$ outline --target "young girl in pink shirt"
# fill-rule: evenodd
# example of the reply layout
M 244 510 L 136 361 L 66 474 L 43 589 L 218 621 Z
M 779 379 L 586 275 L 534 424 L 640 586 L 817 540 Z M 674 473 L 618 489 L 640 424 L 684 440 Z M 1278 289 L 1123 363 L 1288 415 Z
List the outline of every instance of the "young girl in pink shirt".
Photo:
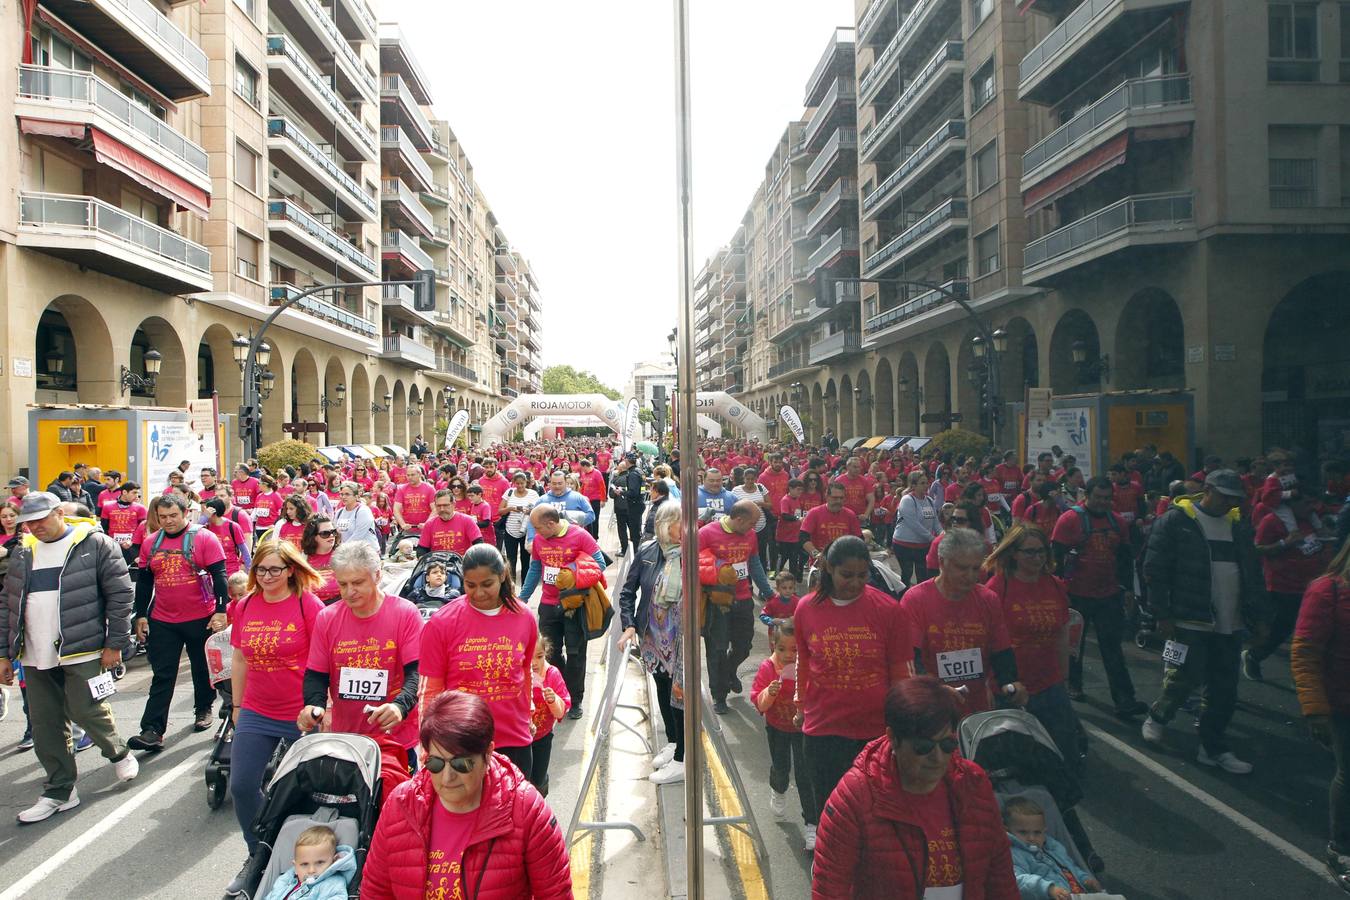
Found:
M 534 738 L 531 748 L 531 771 L 526 774 L 542 795 L 547 796 L 549 783 L 548 774 L 555 724 L 564 717 L 571 706 L 571 700 L 564 678 L 558 668 L 547 663 L 547 655 L 552 652 L 552 642 L 540 635 L 531 667 L 533 691 L 533 705 L 531 716 Z

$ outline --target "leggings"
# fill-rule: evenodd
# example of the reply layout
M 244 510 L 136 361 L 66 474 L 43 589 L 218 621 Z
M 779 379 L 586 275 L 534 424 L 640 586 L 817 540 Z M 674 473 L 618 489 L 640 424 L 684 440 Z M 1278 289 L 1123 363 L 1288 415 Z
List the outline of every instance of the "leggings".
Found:
M 516 537 L 503 530 L 499 532 L 504 557 L 508 571 L 512 571 L 515 583 L 519 584 L 528 570 L 530 563 L 530 555 L 524 536 Z M 513 571 L 518 566 L 518 577 Z
M 510 759 L 523 774 L 527 775 L 532 772 L 532 745 L 527 745 L 518 747 L 496 747 L 494 751 Z
M 239 724 L 234 733 L 230 751 L 229 786 L 239 824 L 250 853 L 259 841 L 251 832 L 251 826 L 262 804 L 262 775 L 280 740 L 295 741 L 300 733 L 293 721 L 285 722 L 264 717 L 250 710 L 241 710 Z
M 905 546 L 892 543 L 891 548 L 899 564 L 902 578 L 908 585 L 912 586 L 928 579 L 931 575 L 926 563 L 928 547 L 918 548 Z
M 1302 598 L 1302 593 L 1284 593 L 1271 591 L 1267 594 L 1275 608 L 1275 615 L 1262 639 L 1252 645 L 1250 649 L 1251 656 L 1260 662 L 1272 655 L 1291 635 L 1297 620 Z
M 831 735 L 809 735 L 803 734 L 803 754 L 816 802 L 817 810 L 823 809 L 838 783 L 852 766 L 857 756 L 869 741 Z
M 674 761 L 684 762 L 684 710 L 672 706 L 671 699 L 673 678 L 663 670 L 659 669 L 652 674 L 656 689 L 658 705 L 661 715 L 667 742 L 675 744 Z
M 1350 853 L 1350 716 L 1333 714 L 1331 718 L 1332 734 L 1332 746 L 1335 762 L 1335 773 L 1330 785 L 1330 841 L 1334 849 L 1341 853 Z
M 547 797 L 549 785 L 548 772 L 554 735 L 551 731 L 546 735 L 537 739 L 530 745 L 531 757 L 530 769 L 527 775 L 529 782 L 534 785 L 541 795 Z

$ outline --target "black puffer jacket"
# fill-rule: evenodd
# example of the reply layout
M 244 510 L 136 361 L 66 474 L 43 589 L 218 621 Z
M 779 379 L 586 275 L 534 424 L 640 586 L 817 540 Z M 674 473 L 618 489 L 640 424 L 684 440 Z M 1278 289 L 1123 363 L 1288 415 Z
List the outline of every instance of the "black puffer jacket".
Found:
M 635 628 L 638 635 L 644 634 L 657 579 L 666 562 L 661 546 L 655 539 L 643 543 L 637 550 L 627 572 L 626 578 L 619 595 L 619 610 L 622 628 Z
M 1189 498 L 1178 499 L 1151 527 L 1143 566 L 1144 576 L 1148 584 L 1148 602 L 1157 619 L 1214 624 L 1214 613 L 1211 597 L 1211 561 L 1209 544 L 1196 520 L 1195 501 Z M 1232 512 L 1234 548 L 1240 572 L 1239 608 L 1249 627 L 1264 619 L 1266 603 L 1263 576 L 1255 553 L 1253 531 L 1249 523 L 1240 519 L 1236 510 Z
M 109 648 L 123 651 L 129 642 L 133 595 L 131 583 L 121 549 L 113 540 L 82 521 L 72 526 L 76 530 L 59 581 L 61 638 L 58 653 L 63 658 Z M 0 653 L 17 660 L 22 652 L 24 611 L 28 595 L 27 584 L 32 562 L 32 546 L 37 539 L 29 535 L 13 548 L 4 580 L 4 609 L 0 611 Z

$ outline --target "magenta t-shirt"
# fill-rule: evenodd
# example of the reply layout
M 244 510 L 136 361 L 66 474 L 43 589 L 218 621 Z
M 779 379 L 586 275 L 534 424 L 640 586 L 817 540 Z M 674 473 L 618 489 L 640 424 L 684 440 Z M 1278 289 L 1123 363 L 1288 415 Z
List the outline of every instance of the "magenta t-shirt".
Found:
M 261 486 L 257 478 L 251 477 L 242 481 L 232 481 L 231 486 L 234 492 L 234 503 L 243 509 L 250 509 L 253 505 Z
M 476 609 L 463 598 L 448 603 L 430 617 L 425 627 L 419 673 L 422 677 L 444 679 L 446 690 L 462 690 L 477 695 L 487 703 L 495 722 L 494 742 L 500 747 L 521 747 L 530 745 L 531 667 L 538 636 L 538 623 L 524 606 L 514 613 L 503 607 L 493 616 Z
M 215 611 L 215 598 L 205 589 L 197 573 L 212 564 L 224 561 L 225 555 L 220 542 L 214 534 L 204 528 L 198 528 L 193 538 L 191 564 L 184 556 L 182 551 L 186 530 L 173 537 L 165 536 L 156 554 L 150 555 L 160 531 L 147 534 L 142 542 L 138 563 L 142 570 L 149 569 L 154 576 L 154 600 L 150 616 L 151 620 L 169 623 L 187 622 L 211 616 Z
M 395 502 L 403 505 L 401 510 L 404 521 L 413 526 L 420 525 L 427 521 L 432 514 L 432 505 L 436 492 L 435 488 L 429 484 L 424 482 L 416 486 L 405 484 L 399 487 L 395 495 Z
M 543 691 L 545 687 L 552 689 L 563 702 L 564 716 L 571 707 L 571 698 L 564 679 L 558 668 L 547 664 L 542 678 L 531 670 L 533 702 L 532 721 L 535 727 L 534 740 L 537 741 L 551 734 L 557 722 L 544 697 Z
M 269 528 L 275 523 L 282 510 L 284 499 L 278 492 L 259 492 L 254 497 L 250 511 L 255 528 Z
M 305 592 L 301 597 L 289 596 L 276 603 L 267 602 L 260 594 L 250 595 L 231 606 L 231 645 L 242 653 L 247 663 L 247 670 L 242 707 L 270 719 L 291 722 L 295 721 L 303 704 L 302 681 L 314 627 L 323 604 L 313 593 Z
M 226 565 L 226 576 L 232 575 L 243 568 L 242 559 L 238 549 L 239 545 L 246 542 L 248 538 L 241 526 L 228 519 L 222 519 L 219 524 L 212 524 L 208 522 L 203 528 L 208 530 L 215 535 L 220 542 Z
M 464 897 L 462 860 L 475 828 L 480 810 L 476 809 L 467 813 L 450 812 L 438 799 L 431 803 L 430 832 L 427 848 L 424 896 L 453 900 Z
M 531 559 L 539 561 L 543 571 L 541 580 L 542 584 L 541 605 L 557 605 L 560 601 L 556 578 L 559 571 L 575 562 L 579 553 L 592 556 L 599 550 L 598 544 L 584 528 L 568 522 L 565 532 L 549 539 L 536 534 L 531 550 Z
M 419 660 L 422 620 L 416 607 L 408 600 L 387 594 L 374 616 L 362 619 L 354 615 L 346 603 L 336 603 L 325 608 L 317 618 L 306 668 L 329 674 L 332 703 L 331 731 L 380 736 L 378 729 L 368 723 L 363 707 L 367 705 L 377 706 L 392 701 L 403 688 L 405 665 Z M 401 724 L 395 727 L 391 735 L 403 747 L 414 747 L 418 740 L 417 713 L 415 706 Z M 344 680 L 351 687 L 360 687 L 357 682 L 381 681 L 388 685 L 382 696 L 371 699 L 343 695 Z
M 749 559 L 758 554 L 758 545 L 755 533 L 738 534 L 727 530 L 719 519 L 700 528 L 698 538 L 700 547 L 710 549 L 716 558 L 718 567 L 729 564 L 735 569 L 737 576 L 734 596 L 736 600 L 747 600 L 751 598 L 749 575 Z
M 483 536 L 473 516 L 457 512 L 447 521 L 436 515 L 427 520 L 423 527 L 418 545 L 433 551 L 451 551 L 463 555 L 472 544 Z

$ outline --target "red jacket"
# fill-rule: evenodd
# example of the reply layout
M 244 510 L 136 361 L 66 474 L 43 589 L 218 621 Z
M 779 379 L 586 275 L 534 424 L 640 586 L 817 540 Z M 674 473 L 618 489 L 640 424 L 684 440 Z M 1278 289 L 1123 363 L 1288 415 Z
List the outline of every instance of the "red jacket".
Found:
M 927 868 L 927 842 L 921 829 L 911 822 L 899 800 L 900 787 L 889 738 L 883 736 L 869 743 L 829 797 L 821 815 L 814 859 L 812 900 L 876 899 L 919 900 L 925 891 L 923 883 Z M 1019 900 L 1012 864 L 1010 846 L 990 781 L 982 769 L 972 762 L 953 756 L 946 778 L 964 872 L 964 900 Z
M 1304 594 L 1291 646 L 1290 665 L 1302 711 L 1305 716 L 1350 715 L 1350 586 L 1337 577 L 1323 577 L 1312 581 Z
M 478 821 L 463 858 L 463 881 L 466 900 L 572 900 L 569 856 L 558 821 L 544 799 L 505 756 L 494 754 L 484 784 Z M 389 795 L 384 804 L 363 870 L 360 894 L 362 900 L 423 900 L 425 892 L 427 849 L 433 803 L 439 802 L 429 772 L 424 769 Z

